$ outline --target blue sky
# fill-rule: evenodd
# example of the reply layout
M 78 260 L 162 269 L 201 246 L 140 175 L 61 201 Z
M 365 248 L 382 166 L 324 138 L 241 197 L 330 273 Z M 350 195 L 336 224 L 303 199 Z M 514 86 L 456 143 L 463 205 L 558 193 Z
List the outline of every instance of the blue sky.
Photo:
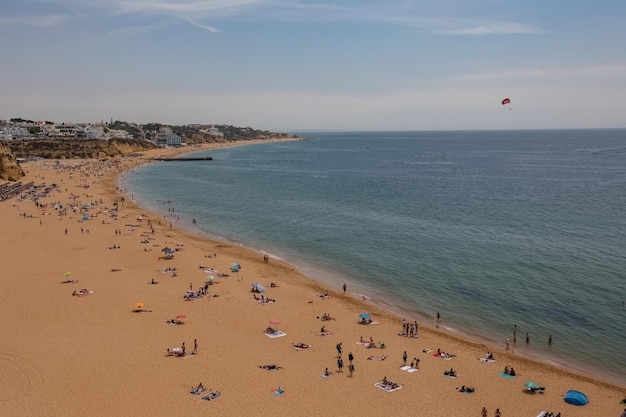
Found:
M 37 120 L 88 122 L 113 119 L 137 122 L 229 124 L 281 131 L 308 129 L 369 130 L 576 128 L 626 127 L 626 3 L 622 0 L 581 1 L 577 0 L 313 0 L 1 0 L 0 5 L 0 50 L 1 62 L 0 118 L 22 117 Z M 499 104 L 504 97 L 511 97 L 510 107 Z

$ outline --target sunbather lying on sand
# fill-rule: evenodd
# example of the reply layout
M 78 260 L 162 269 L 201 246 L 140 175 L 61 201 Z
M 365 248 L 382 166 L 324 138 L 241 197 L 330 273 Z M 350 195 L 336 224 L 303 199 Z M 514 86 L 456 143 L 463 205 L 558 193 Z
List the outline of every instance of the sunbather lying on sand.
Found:
M 64 281 L 60 282 L 65 284 L 68 283 L 77 283 L 80 281 L 76 280 L 64 280 L 66 281 Z
M 292 346 L 293 347 L 297 349 L 307 349 L 311 347 L 312 346 L 305 343 L 300 342 L 298 343 L 293 343 Z
M 277 370 L 282 369 L 282 367 L 275 364 L 269 364 L 267 365 L 259 365 L 259 368 L 274 371 L 272 370 Z

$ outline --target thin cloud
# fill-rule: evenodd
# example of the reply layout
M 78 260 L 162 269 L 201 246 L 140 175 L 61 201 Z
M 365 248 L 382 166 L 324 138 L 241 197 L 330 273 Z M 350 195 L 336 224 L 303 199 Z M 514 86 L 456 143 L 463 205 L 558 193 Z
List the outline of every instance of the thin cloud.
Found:
M 197 27 L 205 30 L 209 32 L 216 33 L 220 31 L 216 28 L 208 25 L 202 24 L 201 24 L 187 17 L 183 17 L 183 19 L 187 21 L 193 25 Z
M 504 35 L 527 34 L 535 34 L 544 33 L 544 30 L 531 26 L 524 25 L 517 23 L 499 23 L 483 23 L 474 25 L 469 27 L 453 29 L 435 30 L 432 33 L 446 35 L 459 35 L 463 36 L 470 35 Z

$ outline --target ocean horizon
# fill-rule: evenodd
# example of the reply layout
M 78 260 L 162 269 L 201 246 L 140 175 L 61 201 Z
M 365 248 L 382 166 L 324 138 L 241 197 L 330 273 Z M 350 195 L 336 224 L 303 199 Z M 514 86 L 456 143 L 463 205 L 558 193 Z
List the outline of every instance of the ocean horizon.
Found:
M 139 205 L 162 214 L 177 226 L 208 237 L 232 242 L 289 262 L 307 276 L 338 290 L 345 281 L 348 291 L 396 314 L 434 327 L 437 311 L 443 316 L 439 326 L 450 332 L 502 347 L 508 337 L 512 349 L 523 355 L 624 385 L 626 372 L 626 306 L 626 255 L 623 234 L 626 224 L 626 129 L 589 129 L 579 130 L 379 132 L 295 132 L 307 140 L 254 144 L 203 151 L 197 155 L 210 155 L 214 160 L 177 163 L 162 162 L 141 166 L 123 175 L 120 184 Z

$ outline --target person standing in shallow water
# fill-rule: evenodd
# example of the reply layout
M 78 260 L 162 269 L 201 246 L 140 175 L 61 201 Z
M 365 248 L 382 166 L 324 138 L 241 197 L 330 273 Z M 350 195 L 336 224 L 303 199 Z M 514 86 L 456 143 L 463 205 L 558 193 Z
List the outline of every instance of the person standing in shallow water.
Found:
M 345 283 L 343 285 L 343 292 L 345 295 L 347 287 Z

